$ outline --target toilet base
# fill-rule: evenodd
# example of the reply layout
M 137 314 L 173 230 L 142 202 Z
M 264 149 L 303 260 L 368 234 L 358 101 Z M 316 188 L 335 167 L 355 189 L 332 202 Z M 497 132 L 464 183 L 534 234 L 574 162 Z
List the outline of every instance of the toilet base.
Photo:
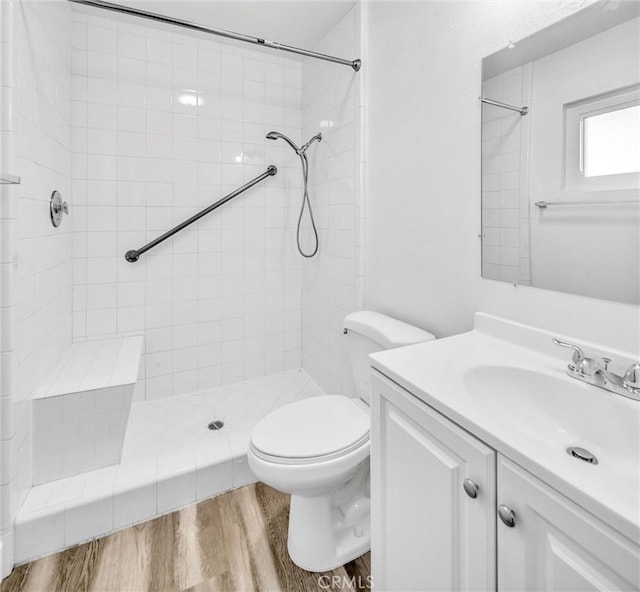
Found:
M 317 496 L 303 496 L 292 494 L 291 499 L 288 538 L 288 549 L 290 557 L 296 565 L 308 571 L 315 572 L 328 571 L 343 565 L 368 551 L 370 547 L 369 458 L 358 469 L 356 475 L 340 488 L 329 494 Z

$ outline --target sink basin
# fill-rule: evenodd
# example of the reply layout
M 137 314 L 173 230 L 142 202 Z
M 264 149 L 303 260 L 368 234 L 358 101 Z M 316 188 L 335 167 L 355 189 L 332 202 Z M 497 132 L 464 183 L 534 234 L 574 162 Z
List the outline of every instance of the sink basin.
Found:
M 464 372 L 463 383 L 478 404 L 495 410 L 507 421 L 515 415 L 527 420 L 518 424 L 518 428 L 551 446 L 556 446 L 563 451 L 569 446 L 580 446 L 595 454 L 601 462 L 613 462 L 621 467 L 630 462 L 637 464 L 640 458 L 640 443 L 637 438 L 640 431 L 640 406 L 634 401 L 627 401 L 622 397 L 573 379 L 563 374 L 554 375 L 514 366 L 489 365 L 473 367 Z
M 474 331 L 425 343 L 380 352 L 370 356 L 375 369 L 498 452 L 532 473 L 633 540 L 640 540 L 640 401 L 636 401 L 569 377 L 565 373 L 569 355 L 552 343 L 554 333 L 481 313 L 477 313 Z M 636 353 L 616 352 L 590 344 L 582 346 L 595 357 L 610 355 L 618 372 L 639 357 Z M 598 459 L 597 465 L 566 454 L 569 447 L 583 448 Z M 564 341 L 580 343 L 577 339 L 560 335 Z

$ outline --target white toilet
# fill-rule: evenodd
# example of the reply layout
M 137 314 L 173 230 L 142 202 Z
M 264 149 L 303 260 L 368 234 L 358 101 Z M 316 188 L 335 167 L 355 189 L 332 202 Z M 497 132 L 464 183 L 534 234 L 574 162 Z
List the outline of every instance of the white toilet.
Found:
M 344 323 L 355 381 L 356 391 L 352 396 L 329 395 L 300 400 L 278 409 L 264 417 L 252 430 L 248 455 L 249 465 L 258 479 L 279 490 L 291 494 L 288 540 L 290 558 L 301 568 L 316 572 L 329 570 L 342 565 L 366 552 L 370 545 L 369 465 L 370 431 L 369 399 L 370 367 L 368 355 L 374 352 L 431 340 L 435 338 L 432 334 L 382 314 L 369 311 L 360 311 L 346 316 Z

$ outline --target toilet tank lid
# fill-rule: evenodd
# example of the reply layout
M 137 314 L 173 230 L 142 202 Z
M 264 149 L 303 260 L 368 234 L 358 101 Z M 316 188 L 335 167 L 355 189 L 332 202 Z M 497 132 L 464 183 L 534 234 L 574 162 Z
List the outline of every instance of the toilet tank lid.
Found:
M 347 330 L 356 332 L 378 343 L 386 349 L 398 347 L 432 340 L 436 338 L 433 334 L 404 322 L 374 311 L 359 311 L 347 315 L 344 321 L 344 326 Z

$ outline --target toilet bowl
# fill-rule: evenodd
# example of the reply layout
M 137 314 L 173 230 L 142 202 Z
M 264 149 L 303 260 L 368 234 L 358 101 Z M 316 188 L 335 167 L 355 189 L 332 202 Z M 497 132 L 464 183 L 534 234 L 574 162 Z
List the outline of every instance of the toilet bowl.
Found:
M 344 325 L 349 344 L 356 388 L 353 396 L 327 395 L 300 400 L 282 407 L 265 416 L 252 430 L 248 455 L 249 465 L 258 479 L 280 491 L 291 494 L 288 537 L 288 552 L 294 563 L 305 570 L 317 572 L 331 570 L 352 560 L 366 552 L 370 547 L 369 442 L 370 421 L 369 408 L 369 353 L 430 340 L 436 338 L 427 332 L 382 314 L 369 311 L 360 311 L 346 316 Z

